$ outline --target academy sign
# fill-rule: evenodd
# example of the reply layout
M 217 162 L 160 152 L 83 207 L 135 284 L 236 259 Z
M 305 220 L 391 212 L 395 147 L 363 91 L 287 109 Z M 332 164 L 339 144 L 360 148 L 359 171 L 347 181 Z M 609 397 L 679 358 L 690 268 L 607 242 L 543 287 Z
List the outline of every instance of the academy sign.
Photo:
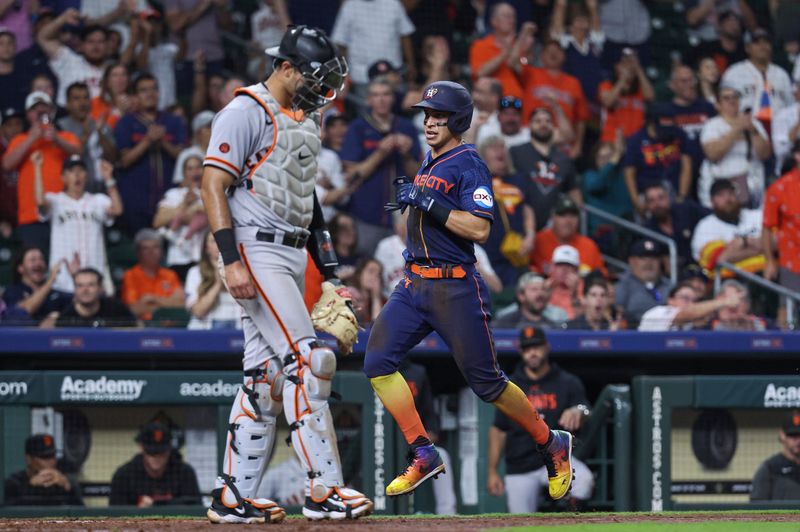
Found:
M 94 379 L 83 379 L 64 376 L 60 390 L 61 401 L 106 401 L 110 402 L 139 400 L 143 389 L 147 384 L 147 380 L 125 379 L 109 379 L 104 375 Z
M 218 379 L 215 383 L 203 382 L 194 382 L 190 383 L 186 382 L 180 384 L 179 391 L 180 395 L 184 397 L 234 397 L 238 392 L 241 385 L 234 383 L 225 383 L 222 379 Z
M 781 408 L 787 408 L 800 407 L 800 386 L 780 386 L 773 383 L 769 383 L 766 388 L 764 395 L 764 407 Z

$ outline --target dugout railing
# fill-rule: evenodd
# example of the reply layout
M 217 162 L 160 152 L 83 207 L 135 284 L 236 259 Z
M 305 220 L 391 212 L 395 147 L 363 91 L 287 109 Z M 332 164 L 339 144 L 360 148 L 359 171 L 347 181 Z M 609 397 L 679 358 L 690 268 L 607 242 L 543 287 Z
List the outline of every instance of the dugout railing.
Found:
M 633 507 L 631 498 L 632 482 L 632 409 L 630 387 L 626 385 L 610 385 L 605 388 L 596 401 L 590 417 L 578 436 L 574 453 L 577 458 L 585 462 L 595 474 L 595 487 L 593 496 L 587 506 L 591 508 L 618 511 L 629 511 Z
M 675 243 L 671 238 L 642 226 L 593 206 L 584 204 L 582 208 L 583 212 L 581 218 L 581 233 L 588 236 L 588 220 L 590 216 L 594 216 L 613 225 L 631 232 L 643 238 L 648 238 L 665 245 L 668 251 L 670 269 L 670 280 L 673 285 L 677 284 L 678 278 L 678 260 L 677 247 Z M 628 268 L 627 264 L 622 261 L 617 257 L 612 257 L 605 254 L 603 256 L 605 261 L 614 266 L 624 270 Z

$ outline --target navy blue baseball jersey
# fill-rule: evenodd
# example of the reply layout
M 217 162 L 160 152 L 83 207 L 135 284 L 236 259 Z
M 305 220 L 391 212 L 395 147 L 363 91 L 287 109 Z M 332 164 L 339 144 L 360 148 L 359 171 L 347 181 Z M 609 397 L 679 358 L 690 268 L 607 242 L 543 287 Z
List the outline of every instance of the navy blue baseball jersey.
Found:
M 469 386 L 486 402 L 495 401 L 507 386 L 507 378 L 499 366 L 489 323 L 491 319 L 490 293 L 476 268 L 473 243 L 452 233 L 431 216 L 411 207 L 408 225 L 407 249 L 403 252 L 405 259 L 423 265 L 460 264 L 466 275 L 461 278 L 427 279 L 407 268 L 405 278 L 399 282 L 373 325 L 366 348 L 364 371 L 369 378 L 392 374 L 398 369 L 410 350 L 434 330 L 448 345 Z M 489 220 L 493 220 L 494 204 L 490 172 L 472 145 L 463 144 L 432 160 L 429 152 L 415 180 L 416 186 L 425 187 L 435 200 L 451 209 L 464 211 Z
M 492 188 L 492 176 L 473 144 L 463 144 L 435 158 L 428 152 L 418 173 L 414 179 L 415 186 L 426 188 L 428 192 L 436 201 L 450 209 L 465 211 L 479 217 L 493 221 L 494 203 Z M 416 209 L 411 209 L 407 226 L 408 234 L 404 256 L 407 261 L 427 265 L 456 264 L 475 264 L 474 246 L 472 241 L 456 235 L 428 214 Z

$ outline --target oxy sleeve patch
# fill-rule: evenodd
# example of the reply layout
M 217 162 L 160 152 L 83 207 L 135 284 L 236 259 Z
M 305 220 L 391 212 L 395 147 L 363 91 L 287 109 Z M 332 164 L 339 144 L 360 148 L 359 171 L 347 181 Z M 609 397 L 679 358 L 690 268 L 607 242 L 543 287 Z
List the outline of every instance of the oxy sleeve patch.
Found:
M 481 207 L 488 209 L 492 209 L 494 204 L 493 197 L 491 192 L 486 186 L 480 186 L 473 191 L 473 200 L 475 204 Z

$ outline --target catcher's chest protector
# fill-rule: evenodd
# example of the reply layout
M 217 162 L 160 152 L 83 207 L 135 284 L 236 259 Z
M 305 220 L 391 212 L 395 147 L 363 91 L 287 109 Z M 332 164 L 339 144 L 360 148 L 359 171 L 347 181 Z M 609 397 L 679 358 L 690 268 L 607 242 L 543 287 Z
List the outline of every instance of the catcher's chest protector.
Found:
M 272 147 L 249 175 L 252 186 L 251 191 L 268 207 L 277 215 L 292 225 L 304 228 L 309 227 L 313 213 L 313 195 L 317 170 L 317 158 L 321 148 L 320 131 L 320 116 L 318 112 L 304 117 L 299 110 L 294 117 L 281 107 L 261 83 L 239 91 L 253 97 L 270 111 L 265 113 L 266 127 L 273 128 L 273 143 Z M 295 116 L 303 118 L 299 122 Z

